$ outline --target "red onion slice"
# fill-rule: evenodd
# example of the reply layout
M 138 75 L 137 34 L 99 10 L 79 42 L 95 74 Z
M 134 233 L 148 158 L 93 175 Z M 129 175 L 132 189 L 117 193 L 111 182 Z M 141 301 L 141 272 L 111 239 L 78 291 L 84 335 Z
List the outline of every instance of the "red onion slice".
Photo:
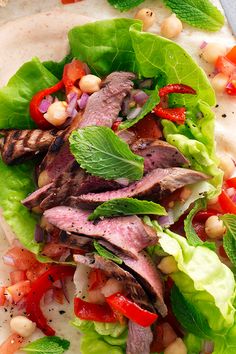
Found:
M 44 114 L 45 113 L 49 110 L 48 109 L 52 102 L 53 101 L 46 98 L 44 98 L 41 102 L 38 108 L 40 112 Z
M 135 101 L 139 106 L 143 106 L 145 104 L 149 97 L 144 91 L 141 90 L 137 92 L 133 97 Z
M 44 233 L 42 228 L 37 224 L 35 228 L 34 238 L 37 243 L 40 243 L 44 241 Z
M 67 98 L 68 104 L 66 111 L 69 117 L 72 117 L 76 115 L 77 113 L 76 109 L 78 96 L 76 92 L 70 92 L 72 93 L 68 94 Z
M 141 107 L 137 107 L 133 109 L 132 109 L 127 116 L 127 120 L 130 120 L 136 118 L 142 109 Z
M 159 217 L 158 221 L 161 227 L 167 227 L 173 224 L 174 224 L 173 210 L 169 210 L 167 215 Z
M 81 97 L 78 101 L 79 108 L 82 110 L 83 109 L 86 107 L 89 96 L 87 93 L 83 93 L 81 96 Z
M 200 44 L 200 49 L 204 49 L 207 45 L 208 43 L 206 41 L 202 41 L 201 46 Z

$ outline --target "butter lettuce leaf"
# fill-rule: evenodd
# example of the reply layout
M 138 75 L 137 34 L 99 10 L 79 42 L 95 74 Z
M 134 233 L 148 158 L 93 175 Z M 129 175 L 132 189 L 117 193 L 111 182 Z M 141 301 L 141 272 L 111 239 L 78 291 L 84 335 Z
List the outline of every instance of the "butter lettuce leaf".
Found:
M 29 103 L 34 94 L 43 89 L 52 86 L 58 82 L 57 78 L 49 71 L 45 67 L 37 58 L 33 58 L 30 62 L 25 63 L 8 82 L 7 86 L 0 89 L 0 129 L 7 129 L 11 128 L 20 129 L 28 129 L 36 127 L 34 122 L 29 115 Z
M 171 275 L 176 284 L 183 295 L 189 302 L 193 303 L 196 307 L 207 319 L 209 324 L 213 331 L 225 333 L 227 329 L 233 325 L 234 321 L 235 309 L 233 305 L 235 300 L 235 282 L 233 274 L 229 268 L 221 262 L 217 255 L 208 248 L 200 246 L 194 247 L 188 244 L 186 239 L 168 230 L 164 232 L 158 232 L 159 242 L 165 252 L 173 256 L 176 260 L 179 271 Z
M 34 165 L 31 161 L 20 165 L 10 166 L 5 165 L 0 158 L 0 186 L 1 184 L 0 193 L 0 206 L 3 211 L 3 217 L 9 225 L 20 241 L 25 247 L 34 253 L 38 253 L 41 246 L 34 241 L 34 234 L 35 228 L 38 218 L 37 216 L 32 214 L 28 209 L 21 204 L 21 201 L 30 193 L 34 190 L 33 173 Z
M 80 344 L 81 354 L 100 354 L 102 353 L 107 354 L 125 354 L 125 350 L 127 338 L 127 327 L 118 323 L 104 323 L 92 321 L 79 320 L 81 319 L 76 318 L 70 323 L 74 326 L 79 329 L 81 333 L 83 333 Z

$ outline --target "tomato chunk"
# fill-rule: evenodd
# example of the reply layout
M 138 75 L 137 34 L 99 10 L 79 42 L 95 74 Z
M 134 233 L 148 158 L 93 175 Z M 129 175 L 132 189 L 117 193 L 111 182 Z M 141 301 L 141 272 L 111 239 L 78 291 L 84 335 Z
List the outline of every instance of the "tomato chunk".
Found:
M 223 190 L 219 197 L 218 198 L 219 203 L 224 213 L 229 213 L 236 214 L 236 205 L 230 198 L 227 194 L 226 191 Z
M 219 56 L 216 61 L 216 62 L 215 66 L 218 71 L 224 74 L 229 77 L 235 72 L 236 72 L 236 67 L 227 57 L 223 56 Z
M 162 137 L 162 132 L 157 121 L 157 120 L 153 114 L 148 114 L 146 117 L 141 120 L 130 129 L 136 134 L 138 138 L 149 138 L 158 139 Z
M 17 352 L 22 346 L 22 345 L 24 342 L 24 338 L 19 335 L 15 333 L 11 335 L 0 345 L 0 353 L 3 354 L 13 354 Z
M 236 65 L 236 46 L 233 46 L 231 50 L 226 54 L 226 58 L 230 60 L 230 61 Z
M 24 271 L 32 267 L 39 262 L 36 259 L 34 254 L 23 248 L 15 247 L 11 249 L 3 256 L 4 263 L 8 265 L 12 266 L 20 270 Z
M 0 287 L 0 306 L 4 306 L 5 302 L 6 302 L 5 291 L 5 287 Z
M 22 281 L 26 280 L 26 276 L 25 271 L 19 270 L 15 270 L 17 271 L 12 271 L 10 274 L 11 284 L 13 285 L 21 281 Z
M 31 291 L 31 285 L 29 280 L 24 280 L 26 281 L 21 281 L 17 283 L 6 288 L 5 292 L 7 297 L 11 303 L 17 303 L 25 296 Z
M 72 62 L 65 65 L 64 67 L 63 76 L 63 80 L 66 90 L 67 94 L 71 91 L 74 86 L 76 86 L 78 80 L 83 76 L 86 74 L 86 67 L 84 63 L 78 60 L 73 60 Z

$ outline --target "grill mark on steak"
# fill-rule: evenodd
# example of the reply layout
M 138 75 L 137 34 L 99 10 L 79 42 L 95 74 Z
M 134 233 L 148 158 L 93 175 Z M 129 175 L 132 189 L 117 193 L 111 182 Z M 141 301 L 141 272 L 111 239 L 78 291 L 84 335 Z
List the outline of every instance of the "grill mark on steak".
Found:
M 32 130 L 1 130 L 0 134 L 3 135 L 3 140 L 1 148 L 1 153 L 3 161 L 8 165 L 20 163 L 35 156 L 36 154 L 46 152 L 52 142 L 55 138 L 55 136 L 60 135 L 62 132 L 55 129 L 45 131 L 38 129 Z

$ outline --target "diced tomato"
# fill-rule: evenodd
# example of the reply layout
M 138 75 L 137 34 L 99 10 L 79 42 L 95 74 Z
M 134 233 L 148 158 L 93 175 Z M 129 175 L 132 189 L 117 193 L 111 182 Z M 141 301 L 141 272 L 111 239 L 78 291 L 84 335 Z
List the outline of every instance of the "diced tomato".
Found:
M 41 275 L 47 271 L 48 271 L 51 266 L 50 264 L 44 263 L 39 263 L 39 262 L 36 264 L 28 270 L 26 271 L 26 275 L 27 279 L 31 281 L 32 282 L 36 281 Z
M 6 302 L 5 291 L 5 287 L 0 287 L 0 306 L 4 306 L 5 302 Z
M 236 75 L 234 74 L 230 79 L 227 85 L 226 84 L 226 89 L 225 89 L 227 94 L 232 96 L 236 96 Z
M 31 291 L 31 285 L 29 280 L 24 280 L 26 281 L 21 281 L 17 283 L 6 288 L 5 293 L 8 300 L 12 303 L 17 303 L 25 296 Z
M 14 271 L 10 272 L 10 274 L 11 284 L 13 285 L 21 281 L 22 281 L 26 280 L 26 276 L 25 271 L 19 270 Z
M 162 137 L 162 132 L 157 120 L 154 115 L 150 113 L 144 118 L 134 125 L 131 129 L 136 134 L 138 138 L 147 138 L 158 139 Z
M 227 57 L 223 56 L 219 56 L 216 61 L 215 66 L 218 71 L 224 74 L 229 77 L 234 73 L 236 72 L 236 65 L 230 61 Z
M 49 243 L 45 245 L 43 249 L 42 254 L 46 256 L 55 259 L 53 258 L 57 258 L 63 255 L 66 249 L 65 247 L 58 244 L 55 244 Z
M 84 301 L 83 300 L 79 298 L 75 298 L 74 301 L 74 311 L 76 316 L 81 319 L 94 321 L 108 323 L 116 322 L 117 320 L 114 313 L 108 304 L 106 304 L 106 303 L 102 305 L 98 304 L 94 304 Z
M 107 280 L 107 278 L 103 271 L 99 269 L 92 269 L 89 274 L 88 287 L 89 291 L 93 290 L 100 289 L 104 286 Z
M 236 177 L 233 177 L 227 180 L 225 181 L 227 182 L 225 182 L 228 187 L 231 187 L 236 189 Z
M 120 312 L 121 313 L 126 317 L 136 323 L 144 327 L 147 327 L 151 325 L 155 322 L 158 317 L 157 314 L 148 311 L 143 309 L 139 306 L 120 293 L 116 293 L 106 298 L 107 303 L 113 308 Z
M 230 198 L 227 194 L 226 191 L 223 190 L 221 194 L 219 195 L 218 200 L 221 207 L 224 213 L 229 213 L 236 214 L 236 205 Z
M 206 209 L 208 210 L 199 211 L 194 217 L 193 221 L 196 222 L 200 222 L 205 223 L 206 220 L 211 216 L 219 214 L 220 213 L 216 210 L 212 209 Z
M 12 333 L 0 346 L 0 353 L 3 354 L 13 354 L 17 352 L 22 346 L 22 345 L 24 342 L 24 338 L 19 335 L 15 333 Z
M 63 80 L 66 90 L 67 94 L 71 91 L 74 86 L 76 86 L 78 80 L 81 79 L 82 76 L 86 75 L 86 67 L 84 63 L 78 60 L 74 60 L 70 63 L 65 65 L 64 67 L 63 76 Z
M 233 46 L 231 50 L 226 54 L 226 58 L 230 60 L 230 61 L 236 65 L 236 46 Z
M 61 3 L 65 5 L 68 4 L 76 3 L 82 0 L 61 0 Z
M 36 259 L 34 254 L 27 250 L 22 248 L 16 247 L 15 247 L 11 249 L 3 256 L 4 263 L 8 265 L 12 266 L 20 270 L 24 271 L 32 267 L 39 262 Z

